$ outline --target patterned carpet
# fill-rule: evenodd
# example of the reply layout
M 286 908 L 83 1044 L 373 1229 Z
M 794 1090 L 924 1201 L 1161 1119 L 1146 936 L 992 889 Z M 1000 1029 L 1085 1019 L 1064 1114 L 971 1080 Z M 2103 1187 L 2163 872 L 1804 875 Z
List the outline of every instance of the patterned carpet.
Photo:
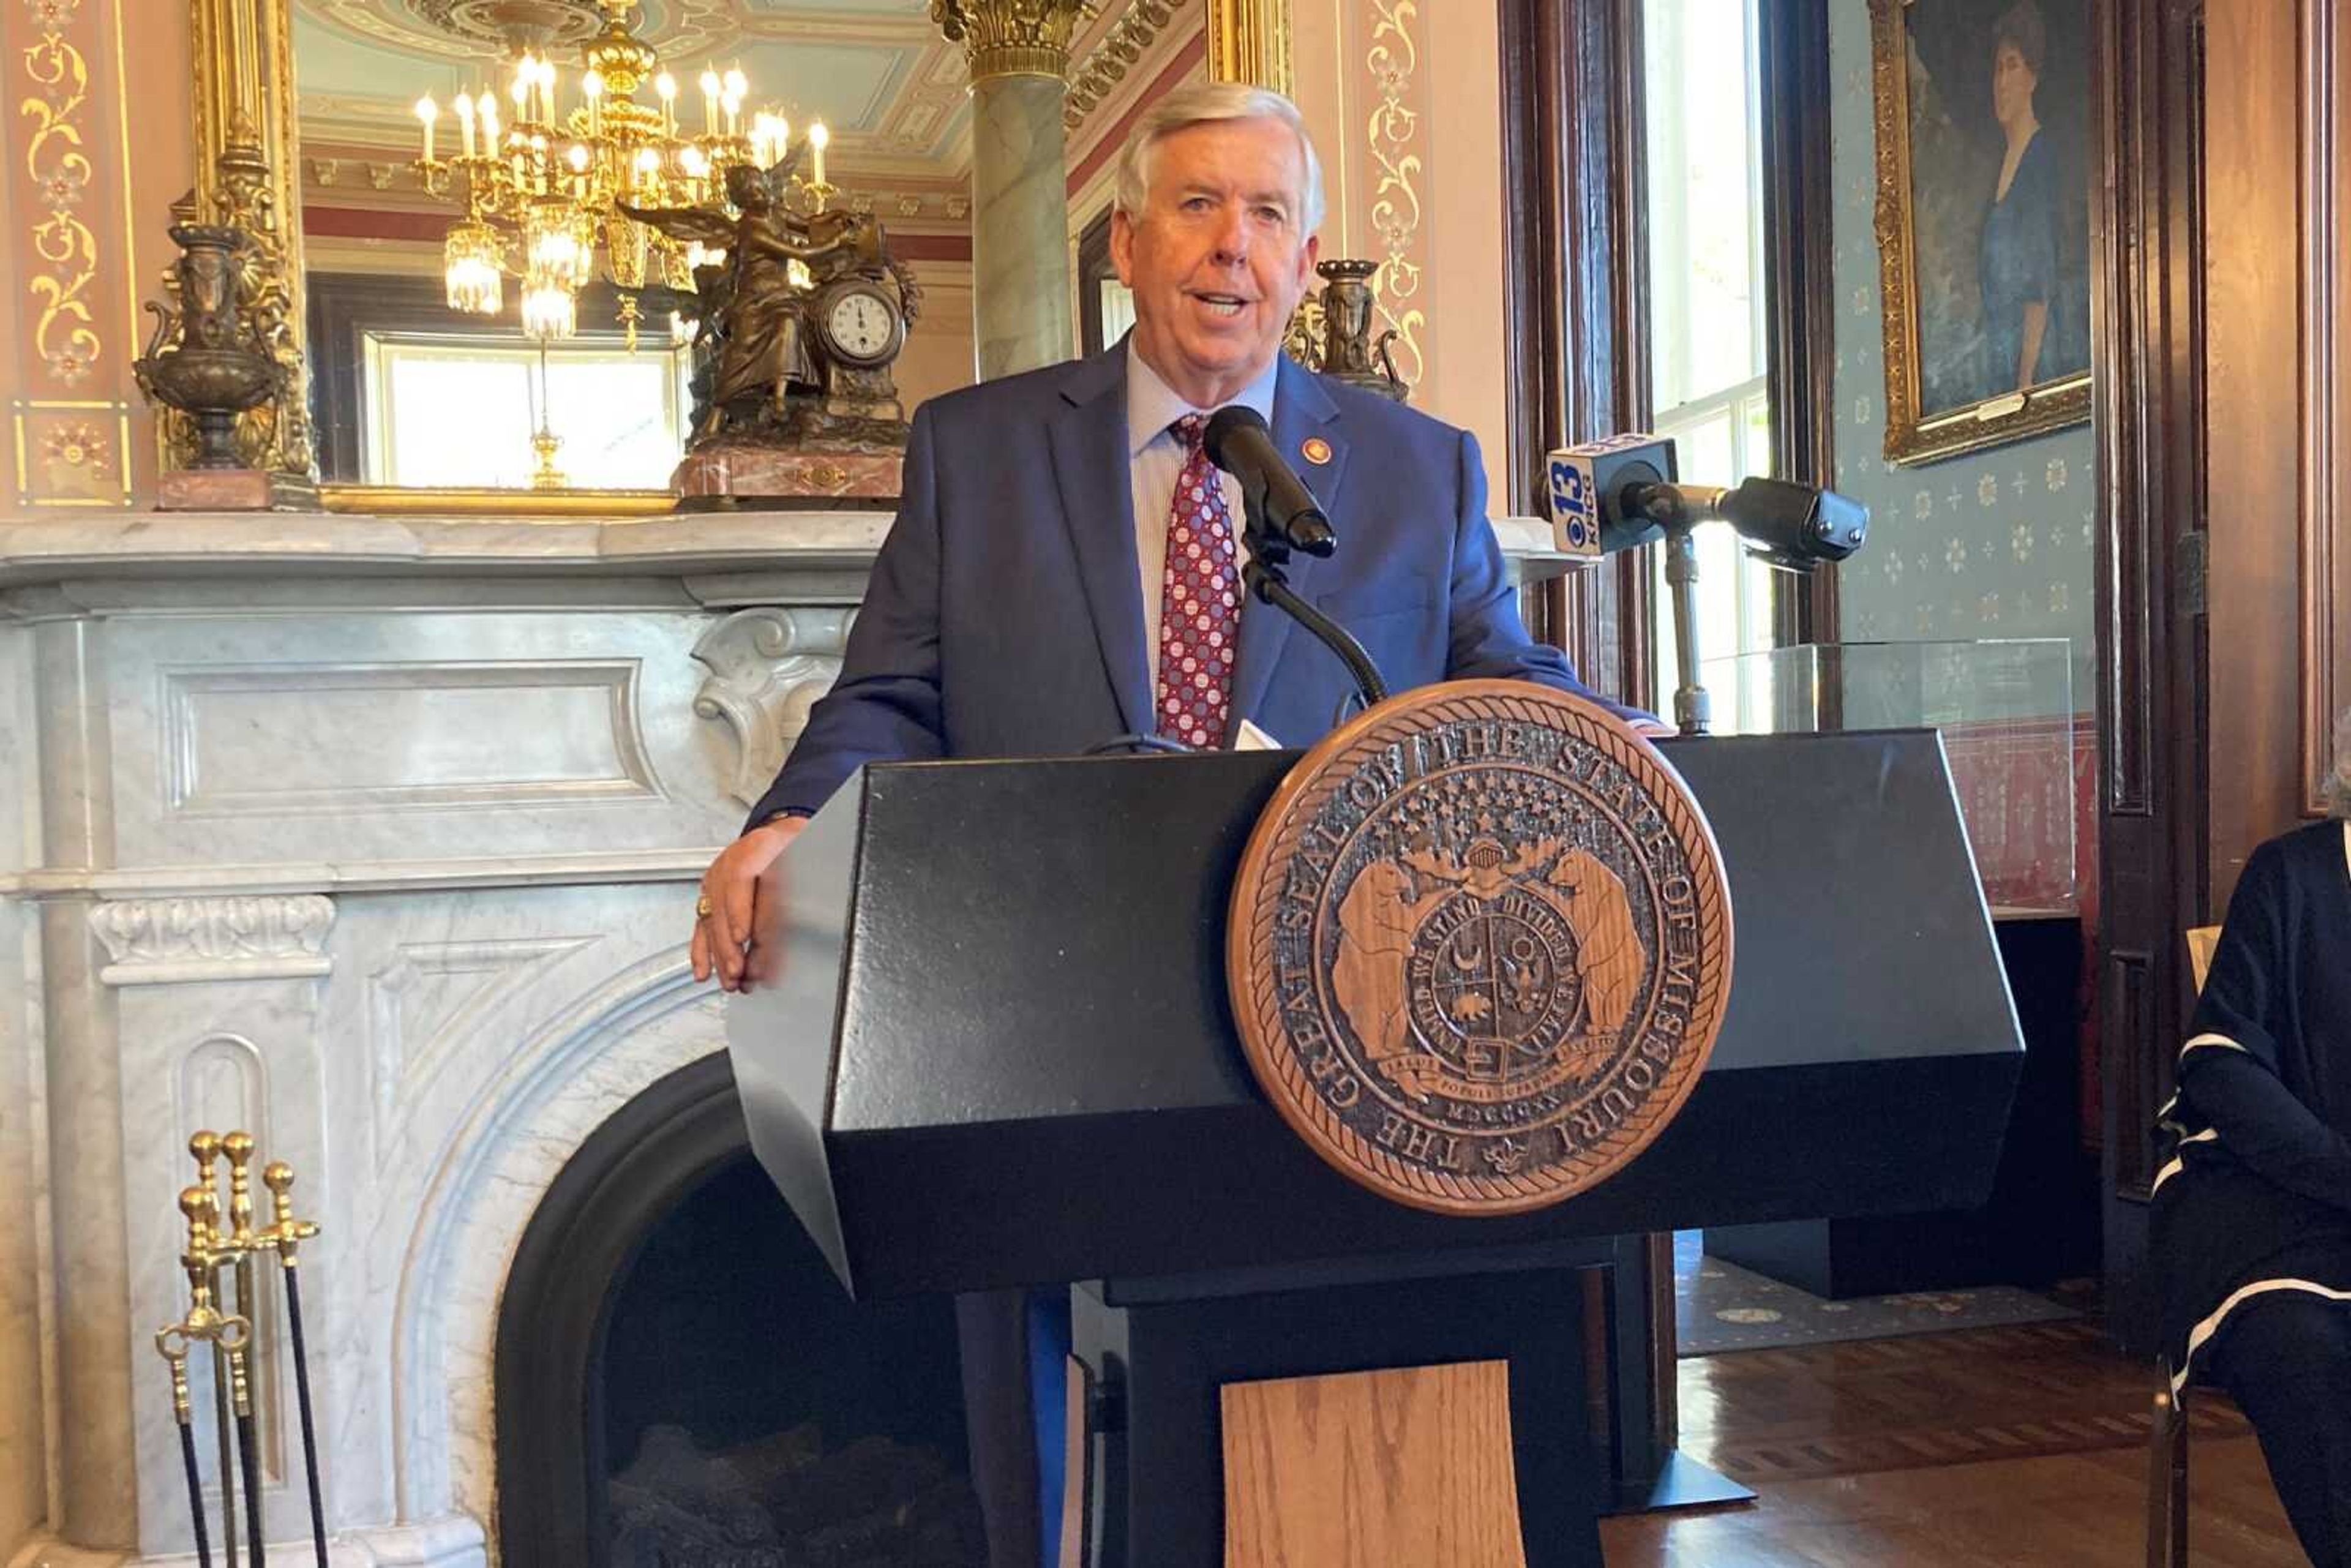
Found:
M 1828 1301 L 1702 1252 L 1699 1231 L 1676 1234 L 1676 1289 L 1680 1354 L 1687 1356 L 2058 1321 L 2078 1317 L 2076 1310 L 2040 1292 L 2004 1286 Z

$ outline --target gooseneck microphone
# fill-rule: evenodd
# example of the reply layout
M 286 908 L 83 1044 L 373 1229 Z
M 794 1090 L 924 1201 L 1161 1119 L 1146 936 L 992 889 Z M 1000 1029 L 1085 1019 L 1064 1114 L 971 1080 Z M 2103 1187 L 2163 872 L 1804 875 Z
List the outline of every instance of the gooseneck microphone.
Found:
M 1278 453 L 1264 418 L 1252 409 L 1233 403 L 1211 415 L 1204 432 L 1204 450 L 1213 464 L 1239 480 L 1249 511 L 1262 516 L 1264 528 L 1293 549 L 1319 558 L 1329 558 L 1336 549 L 1336 533 L 1312 494 Z
M 1338 657 L 1356 685 L 1356 699 L 1367 709 L 1387 699 L 1387 687 L 1374 660 L 1353 635 L 1290 587 L 1284 571 L 1293 551 L 1327 559 L 1336 550 L 1337 534 L 1312 495 L 1280 456 L 1263 417 L 1247 406 L 1228 405 L 1210 416 L 1204 433 L 1204 449 L 1213 464 L 1238 479 L 1244 499 L 1244 540 L 1248 547 L 1241 574 L 1248 591 L 1294 618 Z M 1343 702 L 1332 724 L 1344 722 L 1350 703 Z

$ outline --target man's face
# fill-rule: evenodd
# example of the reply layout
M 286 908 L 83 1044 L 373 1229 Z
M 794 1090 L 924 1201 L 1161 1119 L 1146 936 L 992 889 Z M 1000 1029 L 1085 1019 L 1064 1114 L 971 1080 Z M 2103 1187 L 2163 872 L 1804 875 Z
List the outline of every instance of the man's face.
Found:
M 1205 122 L 1183 129 L 1157 143 L 1148 163 L 1149 187 L 1141 214 L 1114 214 L 1111 237 L 1112 256 L 1120 278 L 1134 294 L 1136 345 L 1146 363 L 1195 407 L 1221 403 L 1248 384 L 1271 360 L 1312 274 L 1320 240 L 1301 233 L 1304 168 L 1299 138 L 1279 120 L 1251 119 Z

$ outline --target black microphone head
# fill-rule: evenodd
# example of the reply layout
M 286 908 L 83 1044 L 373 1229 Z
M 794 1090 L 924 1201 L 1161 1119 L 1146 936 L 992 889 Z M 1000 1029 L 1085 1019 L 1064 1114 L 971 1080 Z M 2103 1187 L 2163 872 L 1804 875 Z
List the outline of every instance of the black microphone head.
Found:
M 1318 511 L 1303 514 L 1293 519 L 1286 530 L 1291 547 L 1311 556 L 1327 559 L 1335 552 L 1337 542 L 1335 531 L 1326 518 Z
M 1264 418 L 1253 409 L 1235 402 L 1217 410 L 1207 421 L 1203 438 L 1205 453 L 1217 466 L 1228 472 L 1237 471 L 1228 451 L 1228 444 L 1239 435 L 1253 434 L 1270 437 L 1270 430 Z

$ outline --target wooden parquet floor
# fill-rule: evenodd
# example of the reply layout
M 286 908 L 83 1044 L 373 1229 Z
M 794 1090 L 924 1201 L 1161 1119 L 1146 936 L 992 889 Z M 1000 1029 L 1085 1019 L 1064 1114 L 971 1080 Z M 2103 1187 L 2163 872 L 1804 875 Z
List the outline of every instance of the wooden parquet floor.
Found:
M 2094 1324 L 2081 1321 L 1685 1359 L 1679 1368 L 1683 1450 L 1759 1491 L 1753 1504 L 1604 1521 L 1602 1538 L 1610 1568 L 2136 1568 L 2145 1563 L 2146 1446 L 2153 1371 L 2110 1350 Z M 2224 1396 L 2199 1390 L 2190 1399 L 2190 1546 L 2194 1568 L 2299 1568 L 2305 1563 L 2273 1495 L 2255 1438 Z

